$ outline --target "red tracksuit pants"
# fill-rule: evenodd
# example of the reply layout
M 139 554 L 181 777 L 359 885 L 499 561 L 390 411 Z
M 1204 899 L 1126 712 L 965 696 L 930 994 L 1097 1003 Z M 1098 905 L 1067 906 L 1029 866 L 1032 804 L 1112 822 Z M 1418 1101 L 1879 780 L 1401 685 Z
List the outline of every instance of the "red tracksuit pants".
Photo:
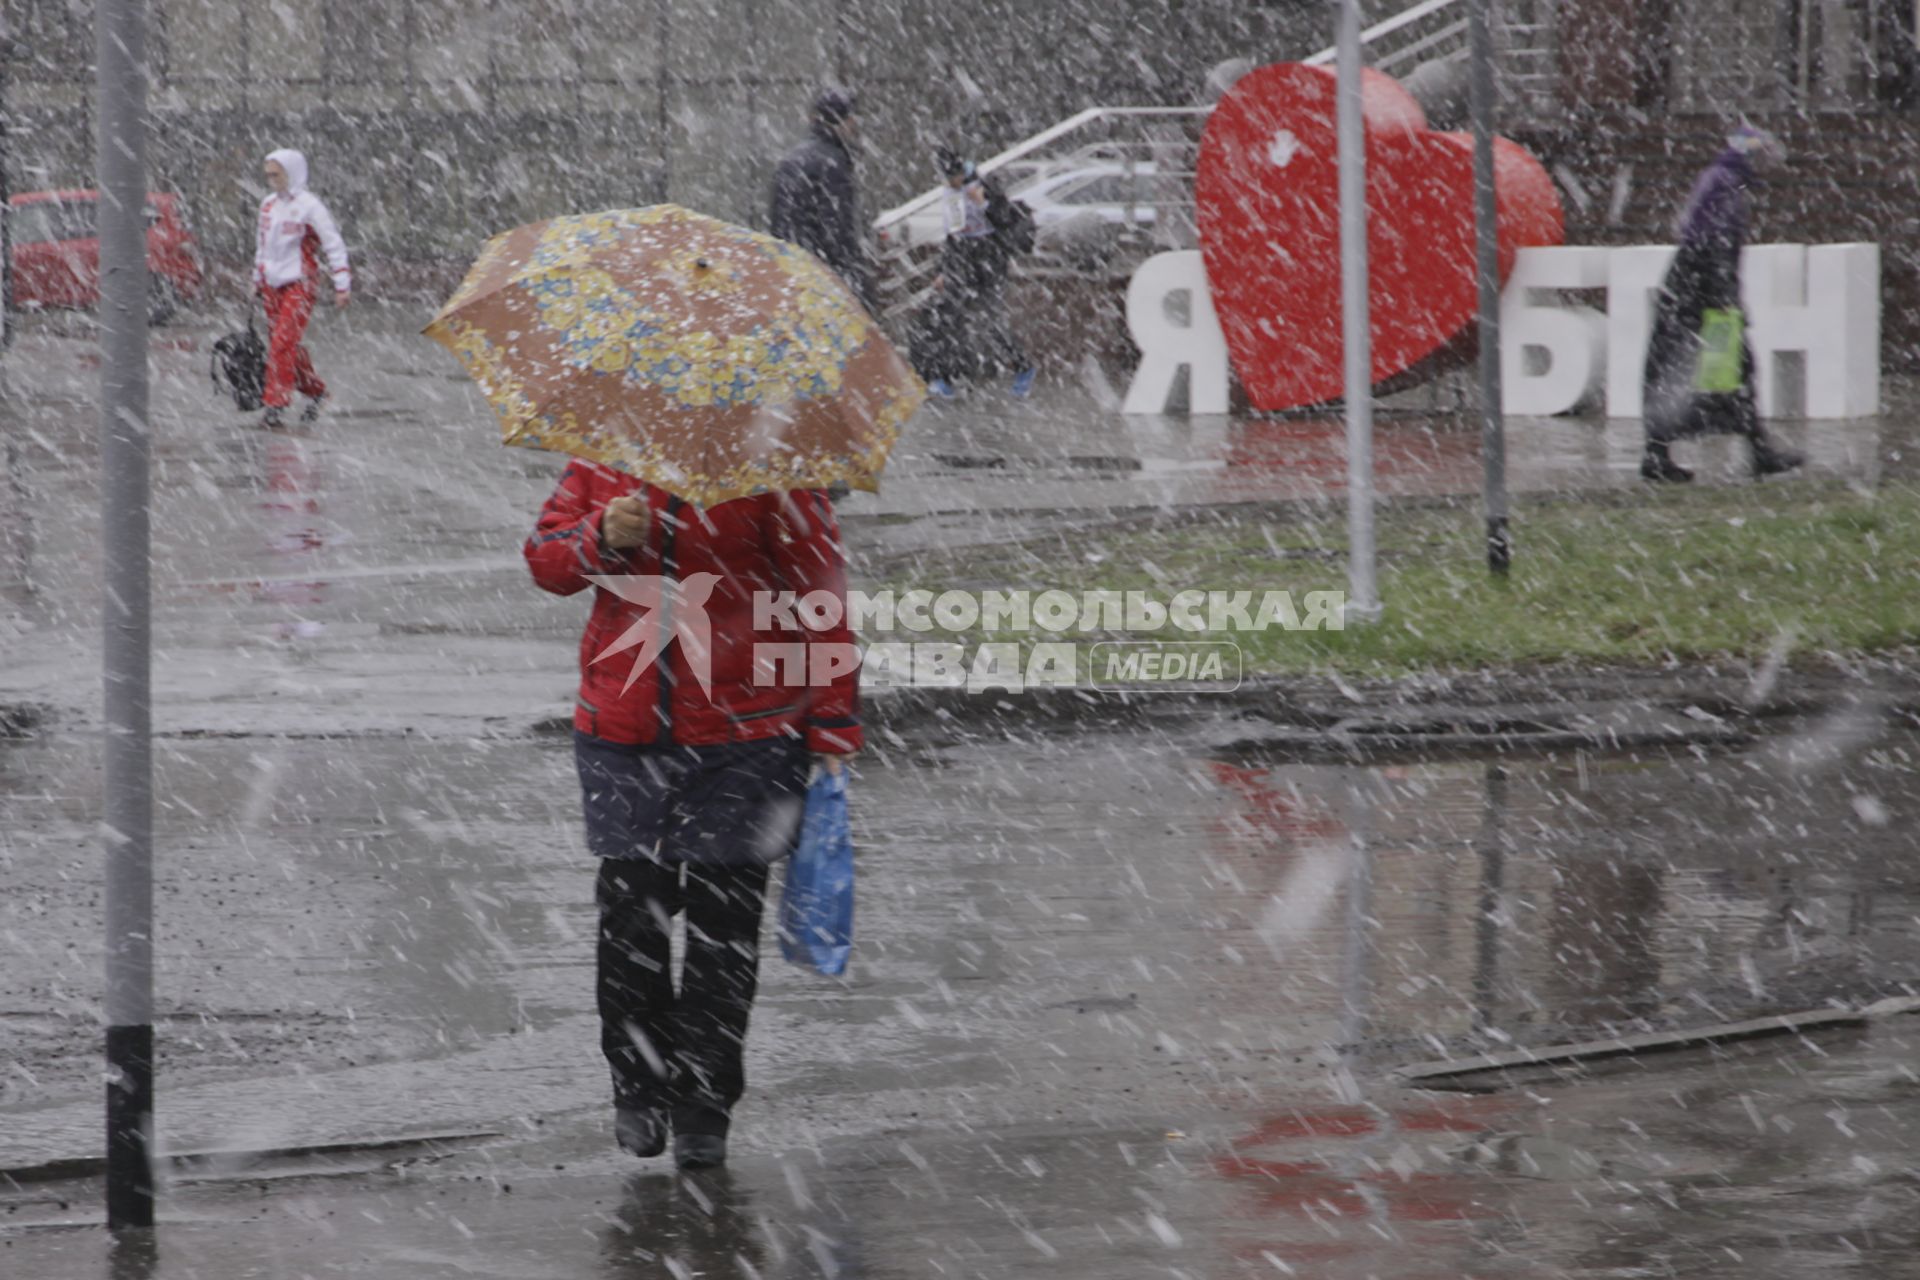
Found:
M 278 287 L 266 286 L 262 291 L 269 327 L 269 337 L 264 402 L 269 407 L 283 408 L 289 405 L 294 389 L 310 399 L 326 395 L 326 387 L 313 368 L 310 355 L 302 341 L 314 307 L 314 287 L 309 283 L 302 281 Z

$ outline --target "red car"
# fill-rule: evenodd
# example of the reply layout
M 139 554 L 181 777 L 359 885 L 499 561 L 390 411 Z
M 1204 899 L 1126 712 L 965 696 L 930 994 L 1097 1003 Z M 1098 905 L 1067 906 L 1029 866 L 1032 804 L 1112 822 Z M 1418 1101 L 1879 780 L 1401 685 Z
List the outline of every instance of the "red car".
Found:
M 97 193 L 91 189 L 23 193 L 10 199 L 13 306 L 19 310 L 94 308 L 99 301 L 99 245 L 96 224 Z M 178 195 L 150 192 L 146 207 L 150 319 L 157 324 L 170 316 L 182 302 L 198 299 L 202 286 L 202 268 L 197 242 L 189 229 Z

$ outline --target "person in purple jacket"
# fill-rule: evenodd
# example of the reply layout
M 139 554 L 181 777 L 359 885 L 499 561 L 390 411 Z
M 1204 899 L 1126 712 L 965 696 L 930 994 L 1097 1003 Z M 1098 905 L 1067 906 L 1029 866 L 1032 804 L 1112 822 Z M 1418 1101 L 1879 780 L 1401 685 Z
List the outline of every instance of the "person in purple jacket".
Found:
M 1749 441 L 1755 478 L 1802 466 L 1802 456 L 1771 441 L 1760 422 L 1754 391 L 1754 359 L 1741 327 L 1738 386 L 1732 390 L 1703 389 L 1700 385 L 1703 322 L 1710 311 L 1741 313 L 1740 263 L 1751 216 L 1750 193 L 1759 175 L 1785 161 L 1784 148 L 1772 134 L 1744 123 L 1729 136 L 1727 148 L 1699 175 L 1677 226 L 1679 247 L 1659 292 L 1644 370 L 1646 442 L 1640 475 L 1654 482 L 1692 481 L 1693 472 L 1672 460 L 1669 446 L 1677 440 L 1710 433 L 1739 433 Z

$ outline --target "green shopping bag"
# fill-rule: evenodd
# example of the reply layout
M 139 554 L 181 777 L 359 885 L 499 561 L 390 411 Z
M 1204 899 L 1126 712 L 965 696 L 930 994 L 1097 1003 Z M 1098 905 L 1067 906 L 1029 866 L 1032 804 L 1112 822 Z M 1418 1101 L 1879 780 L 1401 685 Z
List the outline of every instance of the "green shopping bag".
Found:
M 1742 356 L 1744 344 L 1744 315 L 1738 308 L 1708 308 L 1703 310 L 1700 331 L 1701 345 L 1695 379 L 1695 390 L 1710 393 L 1727 393 L 1739 390 L 1742 383 Z

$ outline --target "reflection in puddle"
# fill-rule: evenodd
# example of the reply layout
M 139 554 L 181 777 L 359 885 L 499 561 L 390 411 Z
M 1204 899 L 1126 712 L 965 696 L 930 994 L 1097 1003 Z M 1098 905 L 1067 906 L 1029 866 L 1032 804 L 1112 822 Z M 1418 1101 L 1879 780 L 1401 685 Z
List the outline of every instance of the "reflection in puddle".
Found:
M 856 1280 L 867 1273 L 856 1250 L 853 1218 L 837 1209 L 834 1198 L 812 1191 L 795 1163 L 786 1163 L 786 1194 L 755 1191 L 750 1180 L 725 1167 L 692 1175 L 649 1172 L 628 1177 L 612 1215 L 599 1233 L 604 1280 L 656 1280 L 660 1276 L 691 1277 L 714 1275 L 774 1278 L 833 1277 Z
M 115 1233 L 108 1244 L 107 1280 L 150 1280 L 158 1274 L 160 1259 L 157 1233 L 153 1230 L 135 1230 Z
M 305 559 L 330 546 L 324 525 L 323 479 L 302 440 L 275 436 L 267 441 L 262 454 L 264 469 L 264 495 L 256 505 L 262 514 L 261 528 L 266 550 L 275 562 Z M 325 605 L 329 600 L 329 584 L 324 581 L 299 581 L 277 576 L 259 583 L 254 596 L 262 602 L 289 607 Z M 267 625 L 269 634 L 282 641 L 316 636 L 324 632 L 325 624 L 312 618 L 279 619 Z
M 1215 762 L 1206 766 L 1226 809 L 1206 823 L 1214 849 L 1231 856 L 1251 892 L 1264 899 L 1257 928 L 1277 959 L 1316 956 L 1323 968 L 1341 955 L 1345 864 L 1362 844 L 1370 866 L 1371 1025 L 1389 1043 L 1475 1042 L 1478 1049 L 1597 1028 L 1615 1032 L 1877 995 L 1889 975 L 1913 973 L 1920 955 L 1914 888 L 1891 840 L 1880 834 L 1889 806 L 1912 808 L 1912 779 L 1903 773 L 1868 783 L 1872 751 L 1812 787 L 1779 792 L 1755 763 L 1767 759 L 1764 747 L 1749 757 L 1552 758 L 1491 763 L 1465 761 L 1361 767 L 1283 765 L 1265 769 Z M 1342 809 L 1364 787 L 1364 842 Z M 1853 796 L 1870 793 L 1879 828 L 1862 823 Z

